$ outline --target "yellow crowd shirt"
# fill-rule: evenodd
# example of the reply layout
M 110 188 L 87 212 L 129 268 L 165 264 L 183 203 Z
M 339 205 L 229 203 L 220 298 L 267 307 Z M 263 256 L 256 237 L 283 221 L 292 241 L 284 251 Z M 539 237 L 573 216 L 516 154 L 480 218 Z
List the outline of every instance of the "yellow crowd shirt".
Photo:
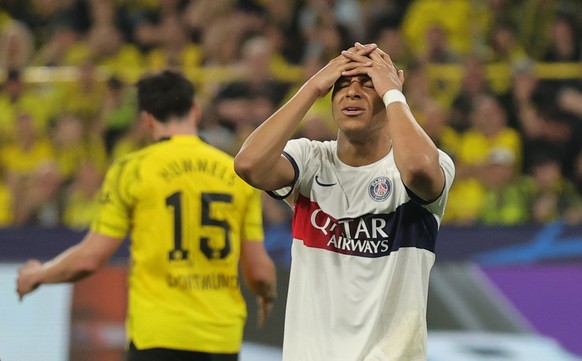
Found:
M 245 183 L 235 174 L 232 157 L 208 145 L 195 136 L 174 136 L 119 159 L 110 167 L 101 192 L 101 208 L 91 227 L 93 231 L 109 236 L 122 238 L 130 234 L 131 265 L 129 275 L 129 294 L 127 324 L 127 333 L 138 349 L 157 347 L 206 352 L 234 353 L 239 351 L 246 314 L 246 307 L 239 288 L 238 262 L 242 240 L 263 241 L 260 192 Z

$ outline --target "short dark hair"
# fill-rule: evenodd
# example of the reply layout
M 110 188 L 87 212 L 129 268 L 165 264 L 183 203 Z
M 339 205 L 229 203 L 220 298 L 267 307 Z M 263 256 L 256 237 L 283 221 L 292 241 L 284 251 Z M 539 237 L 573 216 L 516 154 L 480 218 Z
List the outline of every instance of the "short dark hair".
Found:
M 136 84 L 137 88 L 138 106 L 139 110 L 149 113 L 158 121 L 164 123 L 173 117 L 182 117 L 188 114 L 191 109 L 194 102 L 195 90 L 193 83 L 186 78 L 182 73 L 170 70 L 164 70 L 159 72 L 145 74 Z

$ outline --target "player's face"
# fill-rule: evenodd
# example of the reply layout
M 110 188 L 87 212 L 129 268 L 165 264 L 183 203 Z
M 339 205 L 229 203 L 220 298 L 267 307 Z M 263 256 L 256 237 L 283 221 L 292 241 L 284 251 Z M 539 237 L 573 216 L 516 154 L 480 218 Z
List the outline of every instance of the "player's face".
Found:
M 386 126 L 387 120 L 384 104 L 375 89 L 372 80 L 366 75 L 351 77 L 340 77 L 334 86 L 332 102 L 332 112 L 339 129 L 349 137 L 368 137 L 375 132 Z

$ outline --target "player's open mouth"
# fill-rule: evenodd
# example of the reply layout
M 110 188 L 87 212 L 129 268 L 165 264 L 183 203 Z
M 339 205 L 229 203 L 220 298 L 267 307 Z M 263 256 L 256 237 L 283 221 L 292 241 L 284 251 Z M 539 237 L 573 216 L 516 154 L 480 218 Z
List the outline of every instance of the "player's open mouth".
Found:
M 346 107 L 342 109 L 343 114 L 350 116 L 353 116 L 362 114 L 364 111 L 364 109 L 357 107 Z

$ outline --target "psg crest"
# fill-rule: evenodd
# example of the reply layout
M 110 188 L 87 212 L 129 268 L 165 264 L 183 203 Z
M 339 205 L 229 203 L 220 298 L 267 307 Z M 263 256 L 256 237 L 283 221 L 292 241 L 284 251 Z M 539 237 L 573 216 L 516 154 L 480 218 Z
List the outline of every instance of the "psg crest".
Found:
M 372 199 L 379 202 L 387 199 L 390 194 L 392 190 L 392 185 L 388 177 L 383 176 L 375 178 L 370 184 L 369 187 L 369 194 Z

